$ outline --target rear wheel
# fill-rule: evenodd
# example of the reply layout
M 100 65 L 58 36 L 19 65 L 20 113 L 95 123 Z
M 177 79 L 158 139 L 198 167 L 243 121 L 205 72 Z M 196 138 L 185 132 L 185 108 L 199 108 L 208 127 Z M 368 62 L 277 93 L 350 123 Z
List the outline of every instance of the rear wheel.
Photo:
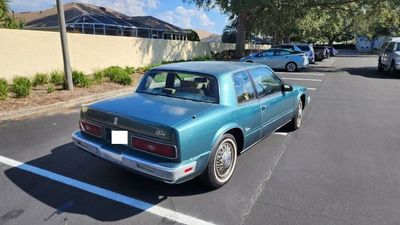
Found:
M 200 177 L 201 180 L 204 184 L 213 188 L 218 188 L 222 186 L 228 182 L 232 175 L 234 171 L 236 163 L 237 157 L 237 146 L 235 138 L 230 134 L 224 134 L 220 139 L 220 140 L 214 147 L 211 153 L 209 161 L 206 169 Z
M 286 71 L 291 72 L 293 72 L 297 70 L 297 66 L 296 63 L 292 62 L 290 62 L 286 64 L 286 68 L 285 66 Z

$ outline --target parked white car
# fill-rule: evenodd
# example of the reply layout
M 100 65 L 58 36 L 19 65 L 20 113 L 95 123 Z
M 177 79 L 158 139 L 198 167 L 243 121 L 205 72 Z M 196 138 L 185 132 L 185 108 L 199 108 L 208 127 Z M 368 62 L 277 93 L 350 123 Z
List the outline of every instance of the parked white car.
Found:
M 391 41 L 381 52 L 378 59 L 378 70 L 381 71 L 388 71 L 391 75 L 395 74 L 399 69 L 400 71 L 400 40 L 398 41 Z

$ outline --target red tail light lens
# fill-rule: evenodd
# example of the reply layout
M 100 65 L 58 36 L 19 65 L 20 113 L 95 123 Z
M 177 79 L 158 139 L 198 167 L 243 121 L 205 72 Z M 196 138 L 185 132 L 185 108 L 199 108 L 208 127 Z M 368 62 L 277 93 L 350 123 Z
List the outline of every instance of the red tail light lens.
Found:
M 176 151 L 175 147 L 158 143 L 150 141 L 135 137 L 132 137 L 132 147 L 140 150 L 158 155 L 170 158 L 176 158 Z
M 80 123 L 80 128 L 83 132 L 99 137 L 103 136 L 102 135 L 102 131 L 101 126 L 91 123 L 84 121 L 81 120 Z

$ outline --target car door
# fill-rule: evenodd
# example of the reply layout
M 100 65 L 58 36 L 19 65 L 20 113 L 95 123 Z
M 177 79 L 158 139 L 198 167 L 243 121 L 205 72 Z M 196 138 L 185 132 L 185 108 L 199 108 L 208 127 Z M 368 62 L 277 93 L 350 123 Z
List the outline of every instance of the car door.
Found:
M 275 53 L 274 57 L 275 59 L 275 67 L 272 68 L 277 68 L 284 69 L 286 65 L 290 60 L 291 55 L 290 51 L 282 49 L 283 50 L 276 50 Z
M 235 122 L 239 123 L 243 130 L 245 138 L 244 139 L 244 145 L 243 149 L 245 149 L 253 144 L 259 140 L 262 130 L 262 120 L 260 106 L 259 101 L 257 100 L 253 84 L 250 77 L 246 71 L 242 71 L 237 73 L 233 74 L 234 87 L 236 95 L 237 101 L 238 106 L 236 111 L 231 114 L 235 116 Z
M 254 62 L 263 64 L 267 65 L 271 67 L 274 67 L 275 64 L 274 59 L 274 50 L 267 50 L 258 54 L 254 57 Z
M 282 89 L 283 82 L 279 78 L 273 71 L 268 68 L 264 67 L 248 70 L 251 76 L 255 87 L 257 96 L 259 100 L 261 112 L 262 120 L 262 137 L 269 134 L 285 124 L 293 117 L 295 106 L 295 97 L 294 93 L 288 92 L 283 92 Z

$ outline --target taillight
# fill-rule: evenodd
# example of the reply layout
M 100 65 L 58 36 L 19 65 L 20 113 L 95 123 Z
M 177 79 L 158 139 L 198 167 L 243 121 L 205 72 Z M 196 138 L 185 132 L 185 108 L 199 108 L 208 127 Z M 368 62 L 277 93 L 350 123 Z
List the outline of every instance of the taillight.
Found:
M 95 136 L 100 137 L 102 136 L 102 131 L 101 126 L 91 123 L 84 121 L 81 120 L 79 124 L 80 125 L 80 129 L 84 132 Z
M 167 145 L 150 141 L 146 140 L 136 137 L 132 137 L 132 147 L 143 151 L 162 156 L 170 158 L 176 158 L 176 150 L 174 146 Z

